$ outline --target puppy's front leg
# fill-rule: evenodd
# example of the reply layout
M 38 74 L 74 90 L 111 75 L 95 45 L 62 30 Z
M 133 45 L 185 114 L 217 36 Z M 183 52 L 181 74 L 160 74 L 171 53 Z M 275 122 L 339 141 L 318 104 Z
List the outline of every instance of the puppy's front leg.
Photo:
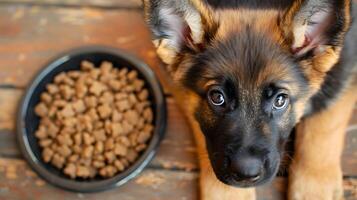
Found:
M 200 199 L 203 200 L 255 200 L 255 188 L 245 189 L 238 188 L 224 184 L 217 179 L 214 173 L 210 163 L 206 149 L 203 135 L 198 124 L 194 119 L 190 119 L 191 126 L 195 136 L 199 156 L 200 172 Z
M 342 153 L 344 140 L 345 131 L 356 100 L 356 87 L 346 91 L 343 96 L 328 109 L 303 120 L 297 127 L 296 142 L 296 148 L 294 160 L 292 164 L 289 176 L 289 200 L 336 200 L 343 199 L 342 174 L 340 163 L 340 157 Z

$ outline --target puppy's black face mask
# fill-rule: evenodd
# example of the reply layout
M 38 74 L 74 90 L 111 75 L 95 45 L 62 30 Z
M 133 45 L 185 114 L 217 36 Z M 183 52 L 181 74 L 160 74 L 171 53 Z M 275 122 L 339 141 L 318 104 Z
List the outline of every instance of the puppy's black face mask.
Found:
M 296 123 L 295 114 L 299 111 L 298 98 L 303 96 L 306 81 L 296 65 L 289 57 L 279 50 L 279 47 L 268 41 L 264 37 L 247 32 L 234 35 L 226 40 L 218 42 L 196 57 L 194 66 L 188 71 L 185 80 L 185 85 L 195 91 L 200 96 L 195 112 L 195 116 L 206 139 L 210 161 L 218 179 L 227 184 L 242 187 L 255 186 L 266 182 L 273 178 L 277 172 L 283 151 L 284 144 Z

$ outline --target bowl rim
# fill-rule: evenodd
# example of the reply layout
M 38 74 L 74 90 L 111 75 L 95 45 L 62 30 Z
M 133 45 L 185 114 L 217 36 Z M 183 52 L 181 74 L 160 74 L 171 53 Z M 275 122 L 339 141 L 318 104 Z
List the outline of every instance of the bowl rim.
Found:
M 17 111 L 16 129 L 17 141 L 21 152 L 27 162 L 30 166 L 37 174 L 48 182 L 65 190 L 84 193 L 97 192 L 102 191 L 121 186 L 138 175 L 146 167 L 156 154 L 160 143 L 166 133 L 167 119 L 167 108 L 165 96 L 159 80 L 150 67 L 140 59 L 120 49 L 98 45 L 91 45 L 71 49 L 60 54 L 60 55 L 53 58 L 42 67 L 34 76 L 23 96 Z M 28 105 L 33 93 L 43 79 L 53 70 L 75 56 L 90 53 L 102 53 L 111 55 L 127 61 L 143 76 L 151 89 L 154 97 L 154 101 L 156 105 L 155 114 L 155 126 L 153 135 L 146 150 L 142 153 L 136 161 L 125 170 L 108 179 L 99 180 L 94 182 L 77 181 L 72 179 L 58 176 L 46 168 L 37 158 L 33 152 L 27 135 L 25 118 L 27 110 L 29 109 Z

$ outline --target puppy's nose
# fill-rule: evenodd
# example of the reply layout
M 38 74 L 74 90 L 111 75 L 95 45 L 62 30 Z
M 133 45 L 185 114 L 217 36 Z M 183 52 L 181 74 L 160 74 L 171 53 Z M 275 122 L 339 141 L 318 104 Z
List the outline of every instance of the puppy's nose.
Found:
M 250 156 L 241 156 L 239 157 L 235 156 L 231 161 L 230 167 L 232 172 L 233 172 L 238 182 L 239 181 L 246 181 L 253 182 L 258 181 L 261 175 L 263 165 L 261 160 L 257 158 Z

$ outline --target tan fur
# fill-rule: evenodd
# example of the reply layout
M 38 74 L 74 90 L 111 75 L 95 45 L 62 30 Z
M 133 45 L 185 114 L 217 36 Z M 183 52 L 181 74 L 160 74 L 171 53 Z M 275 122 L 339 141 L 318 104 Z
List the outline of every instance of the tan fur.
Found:
M 297 127 L 295 156 L 291 167 L 289 179 L 289 200 L 336 200 L 343 199 L 342 176 L 342 171 L 340 165 L 341 160 L 340 158 L 343 148 L 344 138 L 347 125 L 354 106 L 357 99 L 357 86 L 346 91 L 333 105 L 323 112 L 316 114 L 301 121 Z
M 248 25 L 257 32 L 265 34 L 268 38 L 270 36 L 272 40 L 278 43 L 282 43 L 282 34 L 276 22 L 279 15 L 279 10 L 238 10 L 240 11 L 234 10 L 223 10 L 225 11 L 215 12 L 215 20 L 219 21 L 220 27 L 217 32 L 216 37 L 221 40 L 228 36 L 233 32 L 239 32 L 240 30 Z

